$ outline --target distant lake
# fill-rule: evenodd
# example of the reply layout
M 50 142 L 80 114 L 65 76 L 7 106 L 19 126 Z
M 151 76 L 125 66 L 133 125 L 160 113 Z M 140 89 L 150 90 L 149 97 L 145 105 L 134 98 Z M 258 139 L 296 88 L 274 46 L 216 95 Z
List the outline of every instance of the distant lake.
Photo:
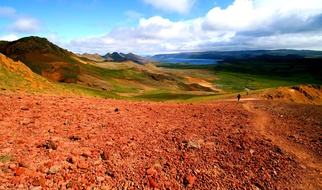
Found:
M 190 58 L 166 58 L 168 59 L 157 60 L 163 63 L 179 63 L 196 64 L 214 64 L 219 63 L 217 62 L 222 60 L 214 59 L 206 59 Z

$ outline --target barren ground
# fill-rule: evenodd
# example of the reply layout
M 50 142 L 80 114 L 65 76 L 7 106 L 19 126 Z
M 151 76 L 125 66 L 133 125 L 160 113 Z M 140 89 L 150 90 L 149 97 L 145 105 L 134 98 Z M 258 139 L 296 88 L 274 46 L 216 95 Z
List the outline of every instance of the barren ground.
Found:
M 67 97 L 43 95 L 23 95 L 8 93 L 1 93 L 0 101 L 0 189 L 142 189 L 311 189 L 322 189 L 322 106 L 271 100 L 242 99 L 242 101 L 230 100 L 220 100 L 202 103 L 175 103 L 137 102 L 85 97 Z

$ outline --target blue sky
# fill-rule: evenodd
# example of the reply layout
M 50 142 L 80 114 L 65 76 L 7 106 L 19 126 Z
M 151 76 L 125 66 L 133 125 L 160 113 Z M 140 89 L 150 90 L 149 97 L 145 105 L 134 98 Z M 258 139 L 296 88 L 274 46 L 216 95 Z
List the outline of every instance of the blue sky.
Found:
M 269 49 L 303 49 L 322 50 L 322 0 L 30 0 L 26 1 L 16 0 L 0 1 L 0 40 L 6 40 L 10 41 L 31 35 L 45 37 L 52 42 L 70 51 L 77 53 L 98 53 L 102 55 L 108 52 L 130 52 L 143 55 L 148 54 L 166 53 L 190 51 Z

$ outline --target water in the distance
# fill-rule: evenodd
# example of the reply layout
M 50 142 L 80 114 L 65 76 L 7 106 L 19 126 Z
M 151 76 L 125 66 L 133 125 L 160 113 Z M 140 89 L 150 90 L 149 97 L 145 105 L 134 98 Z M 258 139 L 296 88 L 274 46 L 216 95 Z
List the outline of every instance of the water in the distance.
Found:
M 211 59 L 204 59 L 188 58 L 168 58 L 166 59 L 159 60 L 160 62 L 167 63 L 178 63 L 195 64 L 214 64 L 219 63 L 217 62 L 221 60 Z

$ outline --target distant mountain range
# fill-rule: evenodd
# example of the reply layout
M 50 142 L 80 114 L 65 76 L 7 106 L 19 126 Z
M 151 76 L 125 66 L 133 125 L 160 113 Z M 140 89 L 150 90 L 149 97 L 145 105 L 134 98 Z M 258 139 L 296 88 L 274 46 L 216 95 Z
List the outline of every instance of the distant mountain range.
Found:
M 157 60 L 165 60 L 175 58 L 179 58 L 202 59 L 206 59 L 227 60 L 234 60 L 257 59 L 267 59 L 267 58 L 271 59 L 276 58 L 281 59 L 286 58 L 284 59 L 296 58 L 294 59 L 303 58 L 322 58 L 322 51 L 300 50 L 285 50 L 258 50 L 236 51 L 217 51 L 195 52 L 190 52 L 170 54 L 158 54 L 151 57 L 152 59 Z
M 87 58 L 94 61 L 101 62 L 108 61 L 117 62 L 132 61 L 139 64 L 143 64 L 151 62 L 154 62 L 155 60 L 139 56 L 132 53 L 125 54 L 123 53 L 114 52 L 112 53 L 108 53 L 102 56 L 96 53 L 97 54 L 91 54 L 85 53 L 81 54 L 77 54 L 78 56 Z

